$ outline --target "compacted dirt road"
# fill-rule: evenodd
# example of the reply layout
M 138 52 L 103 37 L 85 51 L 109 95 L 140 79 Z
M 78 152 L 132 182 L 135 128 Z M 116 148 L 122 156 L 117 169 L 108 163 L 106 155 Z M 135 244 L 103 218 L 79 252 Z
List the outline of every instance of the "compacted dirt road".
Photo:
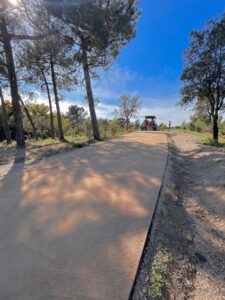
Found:
M 168 135 L 169 141 L 169 156 L 167 168 L 154 219 L 152 229 L 149 233 L 148 241 L 133 293 L 132 299 L 137 300 L 163 299 L 170 300 L 225 300 L 225 294 L 225 149 L 201 145 L 196 137 L 186 134 L 172 132 Z
M 121 139 L 101 143 L 52 157 L 31 166 L 26 166 L 21 162 L 13 165 L 7 174 L 3 173 L 0 182 L 0 298 L 6 300 L 20 300 L 107 299 L 128 299 L 132 287 L 159 192 L 167 160 L 167 139 L 165 135 L 160 133 L 133 133 Z

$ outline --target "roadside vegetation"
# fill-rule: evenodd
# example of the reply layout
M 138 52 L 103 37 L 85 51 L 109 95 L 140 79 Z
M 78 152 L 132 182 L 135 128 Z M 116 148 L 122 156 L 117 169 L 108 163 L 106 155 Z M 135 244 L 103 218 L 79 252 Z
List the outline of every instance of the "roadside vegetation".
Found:
M 224 67 L 225 61 L 225 14 L 219 19 L 213 19 L 207 22 L 203 30 L 196 30 L 191 32 L 189 47 L 185 50 L 184 57 L 184 66 L 181 78 L 183 82 L 183 86 L 180 91 L 181 95 L 181 99 L 178 104 L 185 107 L 191 106 L 194 108 L 195 114 L 192 118 L 189 127 L 190 130 L 201 132 L 206 130 L 207 126 L 212 125 L 212 137 L 214 144 L 218 143 L 220 124 L 222 127 L 220 132 L 224 134 L 225 124 L 221 122 L 221 117 L 225 111 L 225 71 Z
M 199 138 L 202 144 L 218 147 L 225 147 L 225 121 L 223 121 L 222 117 L 219 118 L 218 125 L 219 132 L 218 135 L 218 140 L 216 140 L 212 138 L 212 134 L 213 130 L 211 121 L 209 118 L 205 120 L 204 116 L 194 114 L 191 118 L 190 122 L 183 122 L 180 127 L 174 129 L 172 130 L 180 131 L 191 134 Z
M 179 126 L 174 127 L 169 131 L 167 125 L 163 123 L 162 122 L 159 126 L 159 130 L 164 131 L 171 132 L 180 132 L 190 134 L 196 136 L 200 141 L 203 144 L 216 147 L 225 147 L 225 122 L 222 117 L 222 116 L 219 117 L 218 122 L 218 140 L 213 139 L 212 135 L 213 133 L 213 124 L 211 118 L 207 115 L 200 112 L 194 107 L 193 110 L 194 114 L 191 117 L 189 122 L 184 122 Z
M 94 140 L 92 131 L 91 120 L 88 114 L 82 106 L 72 105 L 68 108 L 68 112 L 65 114 L 61 114 L 62 127 L 64 138 L 62 142 L 58 137 L 57 116 L 53 111 L 53 125 L 54 139 L 52 136 L 52 132 L 51 123 L 49 117 L 49 106 L 42 104 L 34 103 L 36 102 L 27 104 L 27 107 L 32 116 L 32 120 L 36 130 L 36 134 L 34 135 L 32 126 L 26 114 L 22 111 L 23 126 L 27 144 L 38 145 L 43 145 L 44 146 L 62 143 L 85 143 L 88 141 Z M 119 104 L 119 108 L 114 119 L 98 119 L 98 124 L 101 140 L 105 139 L 118 137 L 128 132 L 138 129 L 140 124 L 137 122 L 132 122 L 130 118 L 134 116 L 134 113 L 125 119 L 124 115 L 124 111 L 131 110 L 131 111 L 135 110 L 137 112 L 140 108 L 140 101 L 137 97 L 139 103 L 125 103 Z M 12 142 L 16 136 L 13 115 L 13 109 L 10 101 L 6 101 L 8 124 L 12 141 L 9 143 L 15 145 L 16 141 Z M 5 130 L 1 121 L 0 123 L 0 145 L 3 146 L 7 144 Z M 0 121 L 3 119 L 2 106 L 0 106 Z M 128 99 L 133 97 L 125 95 Z
M 62 128 L 64 137 L 61 141 L 58 135 L 57 117 L 57 113 L 53 112 L 53 125 L 54 139 L 52 135 L 51 119 L 49 113 L 49 106 L 32 102 L 27 103 L 27 107 L 32 116 L 33 125 L 36 127 L 36 134 L 34 135 L 32 126 L 22 108 L 22 114 L 23 126 L 26 139 L 26 151 L 16 151 L 15 130 L 12 105 L 10 101 L 5 102 L 7 109 L 8 123 L 11 139 L 10 143 L 7 143 L 5 132 L 5 130 L 1 122 L 2 120 L 2 108 L 0 105 L 0 165 L 4 165 L 11 161 L 30 163 L 44 158 L 53 155 L 63 152 L 84 147 L 96 142 L 93 135 L 91 120 L 83 106 L 71 105 L 68 109 L 68 113 L 61 114 Z M 126 104 L 119 102 L 118 110 L 114 119 L 98 119 L 98 126 L 100 134 L 100 141 L 120 137 L 126 133 L 131 132 L 139 128 L 140 125 L 138 121 L 134 122 L 130 121 L 132 116 L 133 118 L 140 108 L 141 101 L 136 97 L 139 102 L 128 101 Z M 133 112 L 125 119 L 124 110 Z M 126 99 L 133 99 L 133 97 L 126 95 Z
M 96 106 L 98 102 L 95 98 L 92 87 L 92 83 L 99 75 L 102 69 L 106 70 L 119 54 L 121 49 L 134 38 L 136 31 L 136 24 L 140 14 L 137 0 L 127 1 L 120 0 L 110 1 L 106 0 L 102 1 L 95 0 L 77 1 L 21 0 L 16 1 L 7 0 L 1 1 L 0 8 L 0 98 L 1 102 L 0 113 L 0 141 L 5 140 L 8 145 L 15 139 L 17 148 L 23 149 L 27 141 L 31 139 L 57 139 L 61 142 L 65 142 L 67 137 L 84 137 L 88 139 L 100 140 L 105 137 L 114 136 L 123 133 L 123 125 L 120 120 L 98 120 L 96 112 Z M 85 89 L 85 100 L 88 107 L 88 113 L 82 107 L 74 106 L 69 108 L 68 114 L 62 115 L 60 104 L 65 94 L 81 87 Z M 36 104 L 35 99 L 43 98 L 47 99 L 47 105 Z M 129 126 L 129 120 L 125 119 L 127 131 Z
M 193 135 L 194 136 L 198 138 L 202 144 L 215 147 L 225 147 L 225 138 L 223 135 L 219 135 L 218 140 L 218 142 L 212 139 L 212 134 L 209 132 L 201 132 L 195 131 L 188 129 L 184 129 L 180 128 L 179 130 L 178 128 L 171 131 L 176 132 L 180 132 Z
M 193 125 L 193 123 L 189 122 L 182 122 L 181 126 L 173 127 L 170 131 L 166 125 L 167 124 L 160 124 L 159 129 L 161 131 L 168 132 L 166 133 L 175 132 L 189 134 L 195 136 L 199 141 L 202 144 L 215 147 L 225 147 L 225 136 L 222 130 L 223 130 L 222 128 L 220 132 L 219 130 L 218 141 L 215 141 L 212 137 L 212 131 L 210 127 L 210 126 L 205 128 L 207 129 L 203 130 L 199 128 L 199 126 L 196 129 Z M 203 127 L 204 129 L 205 125 L 205 123 Z
M 153 262 L 151 271 L 149 275 L 150 279 L 150 283 L 148 292 L 149 296 L 154 298 L 163 296 L 163 289 L 165 285 L 165 279 L 168 273 L 169 269 L 169 263 L 171 262 L 172 258 L 170 253 L 166 252 L 167 253 L 160 253 L 161 255 L 157 257 L 155 257 Z

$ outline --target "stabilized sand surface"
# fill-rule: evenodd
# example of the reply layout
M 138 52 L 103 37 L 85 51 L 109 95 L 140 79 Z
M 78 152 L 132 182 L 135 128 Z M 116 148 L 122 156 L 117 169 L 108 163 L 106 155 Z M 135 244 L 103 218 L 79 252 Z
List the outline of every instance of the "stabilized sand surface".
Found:
M 150 222 L 152 217 L 165 168 L 167 156 L 167 140 L 165 134 L 155 133 L 134 133 L 120 139 L 98 144 L 52 157 L 32 166 L 25 166 L 21 163 L 15 164 L 12 168 L 0 181 L 0 299 L 9 300 L 30 300 L 99 299 L 128 299 L 139 263 Z

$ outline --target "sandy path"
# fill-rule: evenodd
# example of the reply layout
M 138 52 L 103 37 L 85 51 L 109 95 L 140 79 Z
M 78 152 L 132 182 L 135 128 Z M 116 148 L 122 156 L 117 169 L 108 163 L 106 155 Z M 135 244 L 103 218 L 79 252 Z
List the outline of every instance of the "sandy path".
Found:
M 194 231 L 193 238 L 194 245 L 193 249 L 198 259 L 198 263 L 196 266 L 196 277 L 194 282 L 195 288 L 192 294 L 192 299 L 199 300 L 203 299 L 208 300 L 214 299 L 219 300 L 225 299 L 225 153 L 224 149 L 219 149 L 198 144 L 194 137 L 180 134 L 173 137 L 174 145 L 179 149 L 180 153 L 187 162 L 187 172 L 185 180 L 188 184 L 188 188 L 185 199 L 185 208 L 192 221 Z
M 153 223 L 139 271 L 132 299 L 139 300 L 167 299 L 176 300 L 225 300 L 225 181 L 225 149 L 201 145 L 197 138 L 188 134 L 170 132 L 169 137 L 169 157 L 166 172 Z
M 71 299 L 128 299 L 143 248 L 148 229 L 156 202 L 165 168 L 167 153 L 167 140 L 165 134 L 134 133 L 124 138 L 94 145 L 64 154 L 57 155 L 32 166 L 25 166 L 21 163 L 16 165 L 0 180 L 0 270 L 0 294 L 3 299 L 16 300 L 42 300 L 52 299 L 56 300 Z

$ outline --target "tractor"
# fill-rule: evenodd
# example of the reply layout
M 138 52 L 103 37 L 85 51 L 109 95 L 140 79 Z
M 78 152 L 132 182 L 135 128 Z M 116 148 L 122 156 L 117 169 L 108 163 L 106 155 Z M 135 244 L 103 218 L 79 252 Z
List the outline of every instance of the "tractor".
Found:
M 156 131 L 157 129 L 156 116 L 145 116 L 145 119 L 141 125 L 141 130 L 144 131 Z

